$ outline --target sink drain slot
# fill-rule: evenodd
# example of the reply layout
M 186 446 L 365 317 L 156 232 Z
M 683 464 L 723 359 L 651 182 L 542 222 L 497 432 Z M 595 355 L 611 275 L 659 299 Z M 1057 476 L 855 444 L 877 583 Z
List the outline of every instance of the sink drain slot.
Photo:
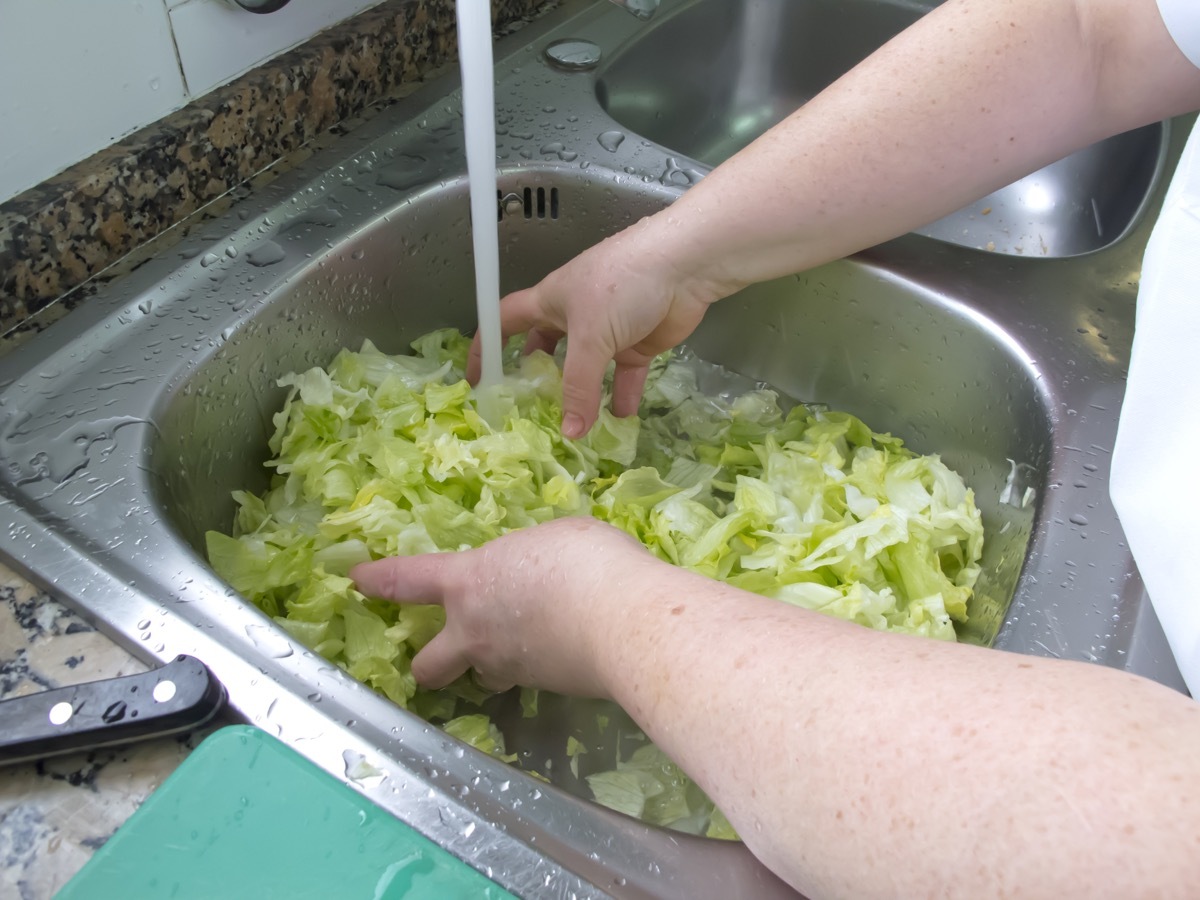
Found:
M 501 221 L 506 217 L 520 216 L 526 219 L 559 219 L 559 193 L 557 188 L 535 188 L 525 187 L 521 191 L 504 193 L 497 190 L 498 211 L 497 220 Z

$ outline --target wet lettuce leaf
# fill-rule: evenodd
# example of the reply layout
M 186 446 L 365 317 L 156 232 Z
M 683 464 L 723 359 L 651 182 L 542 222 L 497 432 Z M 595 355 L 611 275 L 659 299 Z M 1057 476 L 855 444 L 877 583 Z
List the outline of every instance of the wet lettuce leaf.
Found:
M 936 456 L 916 456 L 892 435 L 876 433 L 850 414 L 785 402 L 766 388 L 714 393 L 701 390 L 700 366 L 685 353 L 664 355 L 654 365 L 639 416 L 620 419 L 605 410 L 589 436 L 574 442 L 561 436 L 561 374 L 555 359 L 541 352 L 522 357 L 514 343 L 506 351 L 507 381 L 482 401 L 462 377 L 470 340 L 447 328 L 414 340 L 411 355 L 387 355 L 366 340 L 358 351 L 342 350 L 328 366 L 281 377 L 290 394 L 273 420 L 269 489 L 260 496 L 238 491 L 232 534 L 208 533 L 208 558 L 216 571 L 292 636 L 397 703 L 428 719 L 448 723 L 471 744 L 503 757 L 503 740 L 474 716 L 487 694 L 467 675 L 438 693 L 417 688 L 410 660 L 445 624 L 440 607 L 387 603 L 362 596 L 346 576 L 352 566 L 367 559 L 475 547 L 506 532 L 565 515 L 593 515 L 623 529 L 664 560 L 771 598 L 879 629 L 954 641 L 978 575 L 984 533 L 972 491 Z M 673 765 L 649 753 L 587 779 L 600 802 L 657 823 L 722 837 L 733 833 L 726 822 Z M 535 695 L 527 696 L 524 714 L 537 715 Z

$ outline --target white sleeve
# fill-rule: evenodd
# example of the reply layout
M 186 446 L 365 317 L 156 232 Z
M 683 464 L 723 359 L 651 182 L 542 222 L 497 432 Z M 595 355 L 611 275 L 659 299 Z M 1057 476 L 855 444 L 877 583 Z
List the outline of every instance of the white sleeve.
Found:
M 1193 129 L 1145 251 L 1136 308 L 1136 319 L 1126 388 L 1111 465 L 1110 494 L 1129 545 L 1178 666 L 1193 697 L 1200 698 L 1200 598 L 1195 571 L 1200 532 L 1196 512 L 1200 507 L 1200 470 L 1191 453 L 1200 443 L 1200 418 L 1195 405 L 1200 393 L 1200 369 L 1195 362 L 1200 340 L 1200 253 L 1200 125 Z
M 1196 66 L 1200 68 L 1200 0 L 1157 0 L 1160 13 L 1169 33 L 1183 54 Z

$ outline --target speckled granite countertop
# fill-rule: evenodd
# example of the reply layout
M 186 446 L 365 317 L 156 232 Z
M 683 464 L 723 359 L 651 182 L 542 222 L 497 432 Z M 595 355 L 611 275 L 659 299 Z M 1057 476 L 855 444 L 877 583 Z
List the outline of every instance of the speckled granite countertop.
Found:
M 0 896 L 29 900 L 52 897 L 176 767 L 217 724 L 185 737 L 157 739 L 126 747 L 71 754 L 0 770 Z M 14 697 L 64 685 L 142 672 L 146 667 L 73 613 L 8 569 L 0 565 L 0 697 Z
M 245 195 L 261 187 L 453 63 L 455 45 L 453 0 L 387 0 L 29 191 L 0 205 L 0 355 L 52 324 L 108 282 L 167 249 Z M 198 733 L 0 768 L 0 896 L 34 900 L 52 897 L 209 732 L 231 722 L 222 719 Z M 143 671 L 145 666 L 52 597 L 0 563 L 0 699 Z M 555 5 L 554 0 L 492 0 L 497 31 L 506 32 Z

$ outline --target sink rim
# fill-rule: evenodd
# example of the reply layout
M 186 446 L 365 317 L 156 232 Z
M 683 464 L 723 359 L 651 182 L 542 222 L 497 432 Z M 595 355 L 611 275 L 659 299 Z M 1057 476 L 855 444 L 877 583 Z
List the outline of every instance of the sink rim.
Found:
M 1134 233 L 1145 217 L 1161 184 L 1169 150 L 1170 136 L 1168 123 L 1151 123 L 1101 140 L 1038 170 L 920 228 L 915 233 L 961 247 L 1031 259 L 1069 259 L 1110 249 Z M 1101 147 L 1121 148 L 1134 142 L 1153 142 L 1156 157 L 1138 172 L 1138 185 L 1144 184 L 1135 203 L 1129 204 L 1113 235 L 1096 234 L 1097 241 L 1077 248 L 1073 239 L 1061 241 L 1053 235 L 1058 226 L 1069 222 L 1071 196 L 1053 200 L 1049 209 L 1062 209 L 1058 223 L 1051 216 L 1035 223 L 1032 218 L 1022 225 L 1016 221 L 1028 215 L 1038 217 L 1038 210 L 1009 202 L 1020 194 L 1020 186 L 1040 179 L 1054 181 L 1053 171 L 1068 159 L 1082 160 Z M 640 131 L 635 118 L 627 123 L 619 110 L 614 112 L 610 93 L 621 84 L 623 71 L 632 65 L 636 70 L 638 54 L 648 55 L 654 46 L 649 40 L 656 31 L 673 28 L 677 20 L 703 19 L 717 0 L 664 0 L 661 14 L 629 40 L 618 43 L 613 54 L 606 53 L 595 74 L 596 101 L 618 127 L 649 137 L 659 146 L 691 161 L 692 165 L 708 170 L 729 157 L 749 141 L 722 142 L 716 159 L 691 155 L 702 147 L 686 140 L 674 148 L 658 124 Z M 916 21 L 945 0 L 855 0 L 856 4 L 868 10 L 879 7 Z M 835 0 L 805 0 L 811 5 L 842 10 Z M 981 227 L 974 210 L 986 209 L 988 229 Z M 1093 195 L 1091 202 L 1098 232 L 1102 215 Z M 681 91 L 672 88 L 661 99 L 677 99 Z M 1041 256 L 1033 249 L 1035 233 L 1042 249 Z M 804 103 L 820 89 L 816 87 L 805 93 Z M 673 35 L 677 46 L 687 35 Z M 1094 183 L 1091 191 L 1080 191 L 1080 198 L 1096 191 Z M 669 81 L 676 86 L 684 82 L 676 76 Z M 638 78 L 635 73 L 633 95 L 637 95 Z M 1051 233 L 1049 245 L 1042 234 Z
M 268 726 L 286 720 L 282 737 L 323 768 L 344 778 L 343 749 L 362 753 L 388 776 L 382 785 L 352 785 L 477 868 L 492 867 L 504 886 L 530 894 L 599 896 L 610 890 L 637 896 L 687 894 L 697 853 L 718 864 L 733 882 L 753 884 L 760 897 L 791 894 L 740 848 L 664 833 L 556 791 L 532 798 L 537 786 L 513 780 L 525 800 L 525 816 L 515 816 L 487 793 L 475 792 L 467 803 L 455 792 L 477 773 L 513 770 L 472 751 L 461 764 L 439 758 L 436 777 L 425 770 L 451 739 L 430 726 L 403 719 L 400 737 L 386 732 L 399 710 L 341 673 L 322 671 L 322 661 L 297 652 L 285 662 L 260 656 L 245 626 L 261 624 L 266 618 L 240 599 L 226 596 L 224 586 L 203 564 L 194 583 L 185 583 L 185 566 L 147 582 L 128 560 L 119 559 L 89 536 L 29 505 L 29 493 L 0 478 L 0 506 L 11 512 L 13 527 L 0 534 L 0 555 L 74 606 L 138 656 L 151 664 L 190 651 L 206 661 L 224 682 L 242 685 L 265 678 L 278 684 L 274 714 L 261 693 L 240 692 L 235 709 L 246 720 Z M 1135 269 L 1149 228 L 1147 217 L 1124 242 L 1082 258 L 1058 260 L 1000 258 L 910 235 L 855 256 L 855 263 L 912 278 L 952 296 L 966 284 L 988 282 L 976 300 L 1019 316 L 1032 311 L 1054 277 L 1065 277 L 1132 313 L 1132 290 L 1120 280 Z M 197 269 L 172 253 L 113 283 L 67 319 L 0 359 L 0 400 L 26 374 L 68 357 L 76 339 L 93 352 L 103 352 L 106 333 L 148 293 L 176 273 Z M 450 76 L 372 122 L 356 147 L 338 144 L 201 229 L 180 246 L 184 250 L 214 246 L 203 234 L 238 232 L 246 223 L 281 206 L 335 168 L 384 141 L 412 115 L 433 108 L 453 91 L 457 79 Z M 540 75 L 534 54 L 543 41 L 585 26 L 618 36 L 637 26 L 622 13 L 574 1 L 508 41 L 497 55 L 500 65 L 521 66 L 505 83 L 521 85 Z M 1065 365 L 1044 370 L 1056 441 L 1043 477 L 1065 483 L 1071 469 L 1071 419 L 1061 405 L 1078 382 L 1050 383 L 1066 370 Z M 676 154 L 637 139 L 621 155 L 591 147 L 593 164 L 651 174 Z M 1014 620 L 1055 596 L 1044 561 L 1026 562 L 1009 617 Z M 186 597 L 203 591 L 213 615 L 226 619 L 245 635 L 233 648 L 214 643 Z M 639 869 L 624 886 L 615 883 L 616 872 L 587 857 L 593 842 L 612 837 Z M 1066 507 L 1049 499 L 1030 540 L 1050 541 L 1053 518 Z M 576 98 L 587 91 L 588 76 L 555 74 L 567 88 L 557 95 Z M 324 703 L 314 705 L 305 699 L 313 684 L 330 686 Z M 133 624 L 144 618 L 154 622 L 152 639 L 143 641 Z M 478 826 L 470 843 L 463 840 L 460 827 L 470 820 Z M 552 888 L 530 880 L 531 872 L 552 874 Z M 1170 129 L 1174 159 L 1186 130 Z M 152 557 L 163 538 L 151 534 L 143 553 Z M 189 567 L 202 560 L 191 549 L 179 559 Z M 604 116 L 596 115 L 587 128 L 604 131 Z M 658 185 L 664 196 L 681 192 L 680 186 Z M 998 648 L 1029 651 L 1029 647 L 999 642 Z M 436 806 L 452 811 L 449 824 L 438 815 Z M 1158 184 L 1153 204 L 1160 203 L 1165 184 Z M 352 729 L 342 723 L 351 716 L 359 721 Z M 65 553 L 69 561 L 46 563 Z

